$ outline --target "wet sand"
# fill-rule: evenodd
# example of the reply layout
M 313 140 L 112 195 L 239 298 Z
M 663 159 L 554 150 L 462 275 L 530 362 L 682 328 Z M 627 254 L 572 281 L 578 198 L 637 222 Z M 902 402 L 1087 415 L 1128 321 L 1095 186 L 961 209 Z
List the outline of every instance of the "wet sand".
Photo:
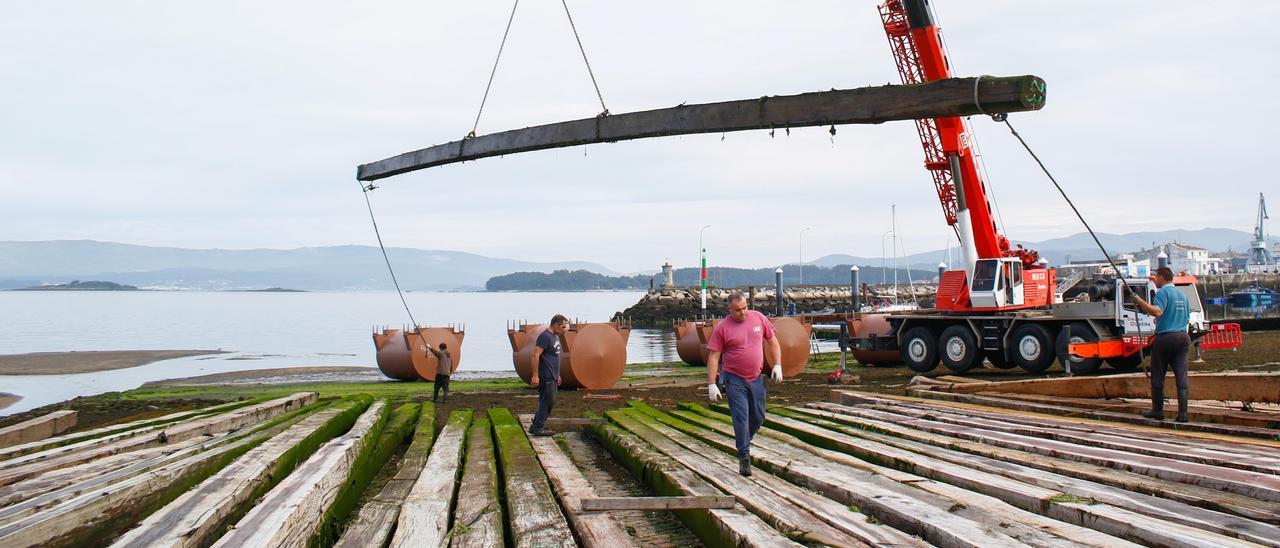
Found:
M 8 355 L 0 355 L 0 375 L 43 375 L 88 373 L 135 367 L 159 361 L 199 355 L 225 353 L 220 350 L 131 350 L 125 351 L 44 352 Z
M 164 386 L 190 386 L 303 383 L 322 382 L 374 382 L 388 380 L 374 367 L 346 366 L 310 366 L 237 371 L 182 378 L 161 380 L 145 383 L 143 387 Z
M 0 409 L 3 409 L 13 404 L 22 399 L 21 397 L 13 394 L 5 393 L 0 392 Z

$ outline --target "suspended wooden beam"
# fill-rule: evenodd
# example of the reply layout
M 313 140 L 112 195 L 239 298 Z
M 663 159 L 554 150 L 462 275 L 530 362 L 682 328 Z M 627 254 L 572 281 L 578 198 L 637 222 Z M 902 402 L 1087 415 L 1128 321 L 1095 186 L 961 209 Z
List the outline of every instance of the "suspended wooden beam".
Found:
M 891 85 L 712 103 L 689 105 L 555 123 L 468 138 L 397 155 L 358 167 L 357 178 L 362 181 L 371 181 L 421 169 L 495 156 L 596 143 L 691 134 L 852 124 L 876 124 L 890 121 L 1031 111 L 1040 109 L 1045 103 L 1045 82 L 1036 76 L 953 78 L 915 85 Z

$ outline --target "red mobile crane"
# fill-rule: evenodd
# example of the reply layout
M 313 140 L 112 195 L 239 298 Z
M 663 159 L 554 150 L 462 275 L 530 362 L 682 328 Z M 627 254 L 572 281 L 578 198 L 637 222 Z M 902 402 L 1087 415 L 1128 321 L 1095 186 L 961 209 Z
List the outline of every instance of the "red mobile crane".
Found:
M 1063 303 L 1062 292 L 1083 280 L 1078 276 L 1058 282 L 1055 271 L 1035 251 L 1012 247 L 996 227 L 985 183 L 975 161 L 972 138 L 962 117 L 916 120 L 916 127 L 925 152 L 925 168 L 930 172 L 948 224 L 954 229 L 961 245 L 964 268 L 945 272 L 939 281 L 936 309 L 884 315 L 887 321 L 862 321 L 861 325 L 887 326 L 874 332 L 852 334 L 849 345 L 870 355 L 885 356 L 884 350 L 897 350 L 903 362 L 918 373 L 933 370 L 940 361 L 955 372 L 964 372 L 988 360 L 998 367 L 1020 367 L 1033 374 L 1045 371 L 1059 358 L 1072 373 L 1094 372 L 1104 360 L 1115 369 L 1129 371 L 1141 364 L 1140 349 L 1149 344 L 1155 319 L 1113 298 L 1124 283 L 1150 300 L 1155 286 L 1147 279 L 1116 279 L 1091 289 L 1092 302 Z M 903 84 L 916 84 L 952 77 L 952 70 L 928 0 L 888 0 L 878 8 Z M 1191 330 L 1194 337 L 1210 336 L 1201 347 L 1239 346 L 1239 327 L 1209 326 L 1192 277 L 1180 276 L 1174 282 L 1191 303 Z

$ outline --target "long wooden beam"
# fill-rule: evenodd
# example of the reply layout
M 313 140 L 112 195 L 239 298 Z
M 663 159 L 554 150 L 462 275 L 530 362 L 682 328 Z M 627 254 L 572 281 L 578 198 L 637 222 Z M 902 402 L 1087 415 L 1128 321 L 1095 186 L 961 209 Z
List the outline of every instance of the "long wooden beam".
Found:
M 1044 395 L 1077 398 L 1150 398 L 1150 382 L 1146 374 L 1132 374 L 1085 377 L 1055 378 L 992 382 L 967 382 L 922 387 L 922 390 L 957 393 L 994 392 Z M 1189 377 L 1189 397 L 1193 400 L 1232 401 L 1270 403 L 1280 403 L 1280 373 L 1192 373 Z M 1170 372 L 1166 380 L 1170 381 L 1173 377 Z
M 876 124 L 891 121 L 1039 110 L 1045 103 L 1045 82 L 1035 75 L 1008 77 L 955 78 L 914 85 L 888 85 L 703 104 L 689 105 L 554 123 L 468 138 L 401 154 L 357 167 L 357 179 L 370 181 L 422 169 L 494 156 L 596 143 L 690 134 L 851 124 Z

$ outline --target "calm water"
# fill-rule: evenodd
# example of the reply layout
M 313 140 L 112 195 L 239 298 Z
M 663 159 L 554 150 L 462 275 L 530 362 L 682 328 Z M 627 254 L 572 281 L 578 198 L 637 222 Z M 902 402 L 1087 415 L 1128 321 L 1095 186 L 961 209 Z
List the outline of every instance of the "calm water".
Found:
M 78 375 L 0 376 L 0 391 L 21 395 L 25 399 L 0 411 L 3 416 L 82 395 L 135 388 L 149 381 L 241 370 L 301 366 L 332 365 L 375 366 L 371 333 L 374 327 L 405 325 L 409 322 L 395 292 L 226 293 L 222 292 L 18 292 L 0 291 L 0 354 L 102 350 L 223 349 L 232 353 L 170 360 L 134 368 Z M 505 333 L 507 320 L 545 322 L 557 312 L 581 321 L 607 321 L 616 312 L 632 305 L 643 295 L 639 292 L 537 293 L 448 293 L 416 292 L 405 295 L 418 322 L 427 325 L 463 324 L 467 328 L 460 371 L 511 371 L 511 349 Z M 628 363 L 678 360 L 671 331 L 634 329 L 628 347 Z

